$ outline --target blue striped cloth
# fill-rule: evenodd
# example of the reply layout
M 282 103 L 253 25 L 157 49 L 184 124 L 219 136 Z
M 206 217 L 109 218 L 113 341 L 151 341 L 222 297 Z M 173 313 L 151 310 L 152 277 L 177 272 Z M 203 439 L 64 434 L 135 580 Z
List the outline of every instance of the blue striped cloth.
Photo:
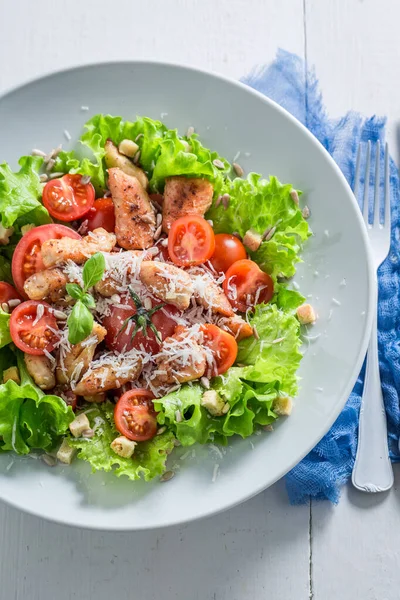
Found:
M 279 49 L 276 59 L 271 65 L 256 69 L 242 81 L 275 101 L 290 112 L 312 132 L 331 154 L 352 187 L 354 182 L 356 155 L 360 141 L 384 140 L 386 119 L 374 116 L 366 118 L 352 111 L 338 119 L 330 119 L 324 107 L 317 79 L 313 71 L 307 71 L 302 58 Z M 320 500 L 327 499 L 337 504 L 341 486 L 347 482 L 352 472 L 357 444 L 358 419 L 364 375 L 362 371 L 344 409 L 330 430 L 319 443 L 285 478 L 290 501 L 294 504 L 306 503 L 310 497 Z M 390 160 L 390 177 L 393 225 L 390 255 L 379 271 L 379 329 L 378 333 L 381 375 L 388 422 L 390 456 L 394 460 L 400 460 L 398 444 L 400 414 L 399 407 L 400 370 L 400 223 L 399 180 L 396 165 Z

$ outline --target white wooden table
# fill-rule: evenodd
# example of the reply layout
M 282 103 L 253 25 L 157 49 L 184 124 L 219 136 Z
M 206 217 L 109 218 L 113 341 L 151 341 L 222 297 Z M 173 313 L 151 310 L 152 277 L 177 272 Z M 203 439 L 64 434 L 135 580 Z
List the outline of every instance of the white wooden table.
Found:
M 285 600 L 398 600 L 399 592 L 400 470 L 397 474 L 397 486 L 387 495 L 365 496 L 347 487 L 337 508 L 325 503 L 291 508 L 282 481 L 254 499 L 226 513 L 195 524 L 147 533 L 115 534 L 81 531 L 47 523 L 0 504 L 0 600 L 25 600 L 139 598 L 146 600 L 261 600 L 265 598 Z M 389 139 L 393 153 L 397 152 L 396 130 L 400 108 L 398 65 L 400 6 L 397 0 L 118 0 L 112 3 L 104 0 L 17 0 L 0 2 L 0 91 L 49 71 L 86 62 L 122 59 L 158 59 L 195 65 L 239 79 L 255 65 L 272 61 L 278 46 L 294 52 L 315 64 L 329 112 L 335 117 L 352 108 L 368 114 L 387 114 L 389 118 Z

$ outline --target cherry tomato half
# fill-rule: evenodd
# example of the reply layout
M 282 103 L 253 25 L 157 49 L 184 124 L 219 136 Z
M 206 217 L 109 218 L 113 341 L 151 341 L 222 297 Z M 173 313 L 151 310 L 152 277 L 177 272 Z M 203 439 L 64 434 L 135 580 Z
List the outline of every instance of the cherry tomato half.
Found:
M 11 315 L 10 322 L 10 331 L 12 340 L 17 347 L 24 352 L 34 355 L 43 355 L 45 350 L 50 353 L 53 350 L 58 339 L 57 334 L 53 331 L 58 329 L 57 322 L 53 314 L 51 307 L 47 303 L 34 301 L 30 300 L 22 303 L 15 308 Z
M 230 234 L 222 233 L 215 235 L 215 249 L 213 254 L 210 259 L 211 264 L 217 272 L 226 272 L 233 263 L 247 258 L 247 253 L 245 248 L 241 241 L 236 237 Z
M 152 400 L 154 397 L 150 390 L 142 389 L 132 389 L 123 394 L 116 404 L 114 411 L 114 419 L 116 427 L 120 433 L 129 439 L 138 442 L 149 440 L 154 437 L 157 431 L 157 422 L 156 413 L 153 406 Z
M 173 224 L 170 230 L 168 238 L 168 251 L 171 259 L 177 266 L 193 266 L 201 264 L 207 261 L 213 254 L 215 247 L 215 238 L 213 230 L 209 223 L 203 218 L 199 216 L 193 215 L 179 218 Z
M 8 283 L 0 281 L 0 306 L 4 303 L 8 304 L 9 300 L 17 300 L 22 301 L 22 297 L 12 285 Z
M 78 174 L 67 174 L 60 178 L 56 178 L 49 181 L 44 187 L 42 197 L 44 205 L 52 217 L 58 220 L 67 222 L 75 220 L 80 218 L 84 215 L 92 208 L 95 198 L 95 191 L 91 183 L 82 183 L 82 176 Z
M 120 307 L 112 307 L 111 314 L 103 318 L 103 325 L 107 329 L 106 344 L 109 348 L 118 352 L 123 352 L 128 351 L 134 348 L 139 349 L 143 346 L 146 352 L 154 354 L 159 351 L 160 345 L 152 331 L 148 328 L 146 334 L 142 331 L 138 331 L 132 340 L 135 323 L 133 321 L 130 326 L 121 331 L 122 326 L 126 319 L 132 316 L 136 313 L 136 307 L 131 299 L 125 308 Z M 157 311 L 152 315 L 151 319 L 154 325 L 161 335 L 162 340 L 172 335 L 176 326 L 176 322 L 169 314 L 174 315 L 179 313 L 178 309 L 171 305 L 165 305 L 163 308 Z
M 226 273 L 226 277 L 223 283 L 223 287 L 225 294 L 233 307 L 242 312 L 252 308 L 257 304 L 270 301 L 274 292 L 274 286 L 272 278 L 266 273 L 262 271 L 255 262 L 246 259 L 235 262 Z
M 12 275 L 16 288 L 21 295 L 26 298 L 23 285 L 26 279 L 31 275 L 45 268 L 41 256 L 41 247 L 44 242 L 51 239 L 60 239 L 63 237 L 68 237 L 74 239 L 81 239 L 81 236 L 72 229 L 63 225 L 55 224 L 49 224 L 36 227 L 25 234 L 18 243 L 15 249 L 12 260 Z
M 95 200 L 93 206 L 90 210 L 84 217 L 88 222 L 88 230 L 92 231 L 97 228 L 102 228 L 110 233 L 114 233 L 115 229 L 115 217 L 114 204 L 111 198 L 102 198 Z
M 238 346 L 236 340 L 231 334 L 212 324 L 206 324 L 201 327 L 204 337 L 204 345 L 206 346 L 212 351 L 216 365 L 218 375 L 225 373 L 234 363 L 236 359 L 238 351 Z

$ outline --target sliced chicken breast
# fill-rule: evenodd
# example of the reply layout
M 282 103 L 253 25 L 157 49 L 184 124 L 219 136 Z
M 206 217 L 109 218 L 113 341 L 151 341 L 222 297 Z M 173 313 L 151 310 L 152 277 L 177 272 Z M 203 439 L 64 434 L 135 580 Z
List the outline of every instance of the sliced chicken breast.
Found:
M 199 178 L 189 178 L 182 176 L 175 176 L 167 179 L 165 184 L 163 208 L 163 232 L 168 233 L 173 222 L 182 216 L 193 215 L 203 216 L 211 205 L 213 196 L 213 186 L 208 180 Z
M 45 267 L 48 268 L 59 265 L 69 260 L 77 264 L 82 264 L 94 254 L 101 251 L 106 252 L 110 252 L 116 243 L 116 236 L 102 228 L 98 228 L 80 240 L 65 237 L 60 239 L 48 240 L 44 242 L 41 248 L 42 258 Z
M 139 276 L 142 283 L 158 298 L 176 307 L 181 310 L 186 310 L 189 306 L 193 291 L 192 281 L 189 275 L 183 270 L 175 266 L 157 261 L 143 261 L 140 268 L 140 272 Z

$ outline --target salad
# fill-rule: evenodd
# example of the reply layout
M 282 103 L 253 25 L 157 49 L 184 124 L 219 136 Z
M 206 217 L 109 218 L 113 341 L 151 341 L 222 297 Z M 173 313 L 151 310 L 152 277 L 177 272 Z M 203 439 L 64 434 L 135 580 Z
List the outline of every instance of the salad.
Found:
M 174 471 L 166 471 L 167 458 L 175 446 L 211 443 L 225 445 L 232 436 L 244 437 L 271 430 L 276 418 L 289 415 L 298 389 L 297 372 L 301 358 L 301 325 L 314 323 L 315 312 L 298 290 L 288 288 L 309 232 L 307 207 L 300 209 L 300 193 L 290 185 L 252 173 L 245 177 L 242 168 L 204 147 L 191 126 L 185 136 L 146 116 L 133 122 L 102 114 L 91 117 L 80 140 L 86 154 L 57 148 L 47 155 L 38 149 L 20 159 L 17 173 L 6 163 L 0 165 L 0 452 L 41 455 L 47 464 L 70 463 L 75 457 L 89 462 L 93 470 L 105 470 L 134 479 L 170 478 Z

